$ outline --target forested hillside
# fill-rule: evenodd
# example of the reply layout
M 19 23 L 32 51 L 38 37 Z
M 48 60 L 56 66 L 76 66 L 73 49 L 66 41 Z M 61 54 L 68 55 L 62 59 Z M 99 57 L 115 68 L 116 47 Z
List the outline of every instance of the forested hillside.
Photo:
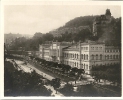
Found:
M 93 21 L 97 16 L 82 16 L 84 17 L 80 16 L 82 17 L 78 17 L 76 18 L 71 20 L 65 24 L 66 25 L 62 27 L 64 28 L 65 27 L 76 27 L 89 25 L 91 28 Z
M 105 45 L 110 45 L 121 46 L 121 18 L 116 18 L 118 19 L 113 18 L 113 20 L 109 23 L 102 26 L 101 25 L 97 27 L 97 36 L 93 36 L 92 28 L 93 24 L 93 22 L 96 16 L 86 16 L 82 17 L 78 17 L 72 20 L 71 20 L 65 24 L 66 25 L 57 29 L 57 33 L 60 32 L 64 32 L 64 34 L 62 34 L 59 36 L 55 37 L 54 34 L 56 33 L 52 33 L 52 35 L 50 32 L 45 34 L 43 34 L 40 32 L 36 32 L 32 38 L 28 39 L 27 39 L 23 37 L 15 38 L 17 39 L 13 40 L 9 47 L 11 47 L 11 49 L 18 49 L 20 47 L 24 47 L 25 50 L 38 50 L 39 46 L 39 44 L 45 43 L 47 41 L 56 41 L 60 42 L 64 41 L 71 42 L 73 41 L 78 42 L 80 39 L 83 42 L 89 39 L 90 40 L 102 42 L 104 42 L 107 44 Z M 85 27 L 86 26 L 88 27 Z M 75 29 L 77 30 L 74 30 Z M 60 31 L 61 30 L 63 31 Z M 69 31 L 66 31 L 67 30 Z

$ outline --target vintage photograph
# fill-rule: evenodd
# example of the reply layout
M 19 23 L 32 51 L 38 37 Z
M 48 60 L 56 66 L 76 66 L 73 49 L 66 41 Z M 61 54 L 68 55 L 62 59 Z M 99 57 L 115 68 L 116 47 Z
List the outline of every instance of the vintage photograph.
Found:
M 80 5 L 68 5 L 64 3 L 60 4 L 53 5 L 49 2 L 48 4 L 40 5 L 27 5 L 29 4 L 21 5 L 4 5 L 4 97 L 27 97 L 31 96 L 52 97 L 122 97 L 122 86 L 121 55 L 121 5 Z

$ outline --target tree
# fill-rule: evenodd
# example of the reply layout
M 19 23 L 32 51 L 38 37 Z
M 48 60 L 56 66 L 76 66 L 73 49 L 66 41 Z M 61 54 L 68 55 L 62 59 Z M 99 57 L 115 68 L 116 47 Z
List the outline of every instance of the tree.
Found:
M 52 79 L 51 84 L 54 88 L 56 90 L 56 94 L 57 94 L 57 90 L 60 86 L 60 79 L 58 78 L 54 78 L 56 79 Z
M 108 80 L 114 82 L 119 82 L 117 83 L 121 84 L 121 65 L 119 64 L 113 64 L 115 65 L 111 65 L 105 66 L 107 65 L 100 66 L 102 65 L 98 66 L 93 66 L 91 70 L 91 75 L 94 76 L 96 81 L 100 80 L 101 79 Z
M 61 92 L 66 96 L 73 96 L 73 89 L 74 91 L 73 85 L 69 84 L 65 84 L 65 85 L 62 89 L 58 90 Z
M 92 84 L 88 84 L 84 85 L 78 86 L 77 91 L 78 91 L 77 95 L 80 96 L 97 96 L 98 95 L 98 91 L 96 90 Z
M 13 65 L 13 64 L 7 61 L 5 61 L 4 74 L 4 95 L 7 96 L 49 96 L 51 95 L 51 91 L 47 90 L 47 88 L 43 86 L 41 79 L 42 77 L 43 79 L 43 77 L 39 75 L 34 71 L 31 73 L 26 73 L 20 70 L 20 71 L 17 70 Z

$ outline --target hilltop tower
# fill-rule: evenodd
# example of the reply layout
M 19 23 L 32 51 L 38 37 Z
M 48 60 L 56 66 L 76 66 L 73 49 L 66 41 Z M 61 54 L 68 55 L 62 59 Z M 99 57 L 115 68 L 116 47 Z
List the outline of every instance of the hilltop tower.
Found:
M 98 26 L 104 26 L 109 23 L 110 23 L 112 19 L 110 9 L 106 9 L 106 11 L 105 15 L 101 15 L 96 17 L 93 22 L 93 36 L 97 36 L 98 34 L 97 30 Z
M 111 16 L 111 14 L 110 9 L 107 9 L 105 15 L 107 20 L 110 20 Z

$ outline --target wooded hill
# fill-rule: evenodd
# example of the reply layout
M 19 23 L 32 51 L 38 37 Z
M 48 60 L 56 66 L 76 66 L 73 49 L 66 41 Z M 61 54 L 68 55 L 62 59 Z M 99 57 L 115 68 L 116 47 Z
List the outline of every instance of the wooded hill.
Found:
M 64 25 L 66 26 L 60 27 L 56 30 L 59 32 L 61 30 L 67 29 L 68 30 L 74 28 L 79 29 L 78 27 L 84 26 L 88 26 L 90 28 L 86 28 L 86 27 L 81 29 L 75 33 L 70 31 L 69 32 L 65 31 L 65 33 L 60 35 L 61 36 L 55 37 L 54 36 L 55 33 L 53 33 L 51 34 L 50 32 L 45 34 L 39 33 L 41 32 L 36 32 L 32 38 L 28 39 L 24 38 L 24 37 L 16 39 L 12 42 L 11 49 L 17 49 L 19 47 L 24 47 L 26 51 L 27 50 L 38 50 L 39 44 L 45 43 L 47 41 L 55 41 L 57 40 L 59 42 L 65 41 L 70 42 L 74 41 L 77 42 L 80 40 L 83 42 L 89 39 L 90 40 L 104 42 L 108 45 L 121 46 L 121 18 L 116 18 L 118 19 L 113 18 L 112 21 L 104 26 L 98 26 L 97 28 L 97 32 L 98 32 L 97 36 L 93 36 L 92 31 L 93 22 L 94 20 L 97 16 L 86 16 L 82 17 L 78 17 L 74 19 L 71 20 Z

